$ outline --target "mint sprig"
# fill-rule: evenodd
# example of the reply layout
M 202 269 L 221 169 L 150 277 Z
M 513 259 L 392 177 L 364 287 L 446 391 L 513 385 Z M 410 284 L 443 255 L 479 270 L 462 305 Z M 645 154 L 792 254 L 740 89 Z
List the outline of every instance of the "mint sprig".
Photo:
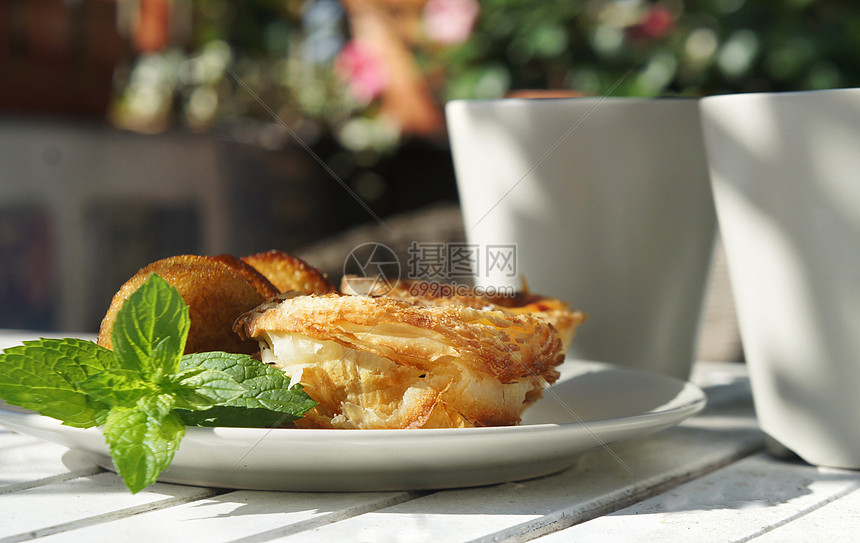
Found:
M 247 355 L 216 352 L 182 355 L 190 326 L 189 310 L 178 291 L 154 273 L 127 300 L 117 314 L 112 333 L 113 351 L 79 339 L 42 339 L 5 350 L 0 356 L 0 396 L 8 402 L 60 420 L 66 425 L 82 428 L 101 426 L 117 471 L 131 492 L 136 493 L 155 481 L 170 464 L 188 425 L 256 427 L 274 427 L 301 417 L 316 404 L 299 386 L 290 387 L 289 378 L 281 372 Z

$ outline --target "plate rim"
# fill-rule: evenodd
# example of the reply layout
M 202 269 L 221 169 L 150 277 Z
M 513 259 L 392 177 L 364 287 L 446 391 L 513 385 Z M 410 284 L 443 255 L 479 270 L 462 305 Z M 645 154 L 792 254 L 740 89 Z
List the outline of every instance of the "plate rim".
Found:
M 695 384 L 672 377 L 601 362 L 568 359 L 564 362 L 574 361 L 577 373 L 561 378 L 559 383 L 596 371 L 621 372 L 648 379 L 661 378 L 668 384 L 682 385 L 673 398 L 661 405 L 640 413 L 596 420 L 530 424 L 499 427 L 420 429 L 333 429 L 189 427 L 170 468 L 161 474 L 159 481 L 222 488 L 294 491 L 354 491 L 436 489 L 474 486 L 520 480 L 551 474 L 573 467 L 581 453 L 616 442 L 640 437 L 667 429 L 702 411 L 707 403 L 707 395 Z M 318 446 L 352 452 L 369 449 L 382 456 L 407 454 L 417 446 L 425 446 L 410 460 L 431 462 L 423 479 L 400 485 L 359 474 L 351 481 L 332 483 L 310 481 L 291 483 L 261 481 L 259 473 L 271 473 L 273 451 L 279 451 L 287 444 L 293 445 L 296 451 L 312 451 Z M 83 429 L 63 425 L 59 420 L 0 404 L 0 426 L 42 440 L 82 452 L 103 468 L 114 471 L 107 447 L 98 427 Z M 501 450 L 491 454 L 497 461 L 501 458 L 529 476 L 491 473 L 492 466 L 481 467 L 485 472 L 458 484 L 444 471 L 452 465 L 474 465 L 475 451 L 491 441 Z M 253 445 L 244 455 L 256 457 L 255 463 L 236 479 L 218 479 L 217 469 L 232 453 Z M 211 461 L 210 477 L 186 474 L 201 467 L 192 452 L 211 446 L 223 447 L 222 458 Z M 320 469 L 320 459 L 313 459 L 294 465 L 285 465 L 278 470 L 279 475 L 310 473 Z M 442 449 L 452 456 L 436 465 L 432 465 L 430 449 Z M 552 450 L 522 453 L 524 445 L 550 444 Z M 388 477 L 395 478 L 404 470 L 394 463 Z M 365 457 L 353 461 L 355 466 L 372 461 Z M 540 456 L 547 465 L 540 468 L 533 455 Z M 504 452 L 506 443 L 521 452 Z M 185 443 L 188 453 L 179 463 Z
M 703 390 L 693 383 L 669 376 L 608 363 L 567 358 L 565 364 L 572 362 L 585 364 L 596 369 L 644 375 L 651 379 L 658 378 L 683 384 L 676 398 L 686 395 L 692 395 L 689 401 L 675 405 L 671 401 L 657 408 L 640 413 L 596 420 L 552 423 L 524 424 L 505 426 L 462 428 L 398 429 L 315 429 L 291 428 L 201 427 L 186 427 L 186 438 L 193 434 L 213 434 L 223 438 L 231 437 L 223 434 L 255 434 L 288 433 L 300 437 L 311 436 L 315 438 L 330 439 L 349 435 L 384 436 L 394 438 L 401 433 L 412 435 L 441 436 L 458 435 L 479 435 L 491 433 L 523 433 L 527 431 L 545 432 L 568 428 L 572 426 L 596 426 L 616 424 L 620 421 L 637 421 L 657 417 L 661 418 L 676 415 L 686 418 L 702 411 L 707 404 L 707 397 Z M 0 428 L 5 417 L 17 418 L 21 420 L 47 420 L 64 430 L 75 432 L 93 430 L 98 432 L 97 428 L 79 428 L 63 425 L 59 420 L 7 404 L 0 403 Z M 551 401 L 545 395 L 543 401 Z

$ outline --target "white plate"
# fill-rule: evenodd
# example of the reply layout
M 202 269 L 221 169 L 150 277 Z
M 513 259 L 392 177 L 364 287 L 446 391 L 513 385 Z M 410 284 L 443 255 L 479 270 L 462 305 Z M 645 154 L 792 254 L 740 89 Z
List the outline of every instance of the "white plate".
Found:
M 452 488 L 515 481 L 551 474 L 574 466 L 579 453 L 596 447 L 665 429 L 702 410 L 706 402 L 705 394 L 695 385 L 670 378 L 600 363 L 568 360 L 562 367 L 562 379 L 544 393 L 544 398 L 526 411 L 522 425 L 513 427 L 407 430 L 329 430 L 214 428 L 189 428 L 169 469 L 162 474 L 161 481 L 216 487 L 299 491 L 361 491 Z M 108 450 L 98 429 L 81 430 L 64 426 L 54 419 L 0 407 L 0 426 L 87 453 L 101 467 L 113 469 Z

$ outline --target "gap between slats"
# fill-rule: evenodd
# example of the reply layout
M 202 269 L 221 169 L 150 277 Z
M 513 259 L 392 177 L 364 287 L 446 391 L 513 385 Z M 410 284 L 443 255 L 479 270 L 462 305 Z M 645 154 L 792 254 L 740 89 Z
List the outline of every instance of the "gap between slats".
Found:
M 625 489 L 616 494 L 605 496 L 590 506 L 584 507 L 585 504 L 577 504 L 577 509 L 582 508 L 586 511 L 572 513 L 567 510 L 560 510 L 547 515 L 538 520 L 526 522 L 487 536 L 473 540 L 469 543 L 519 543 L 533 540 L 551 533 L 563 530 L 578 524 L 619 511 L 637 503 L 648 497 L 660 494 L 760 452 L 764 449 L 763 443 L 742 449 L 718 462 L 681 474 L 669 473 L 658 476 L 656 481 L 635 490 Z
M 404 492 L 394 496 L 370 502 L 344 510 L 334 512 L 315 518 L 302 521 L 286 526 L 266 531 L 246 537 L 233 540 L 228 543 L 261 543 L 288 536 L 338 522 L 410 501 L 434 493 L 432 492 Z
M 805 516 L 839 499 L 843 498 L 860 489 L 860 480 L 857 483 L 825 499 L 815 503 L 771 525 L 765 527 L 754 533 L 734 541 L 733 543 L 744 543 L 755 539 Z
M 0 487 L 0 495 L 27 490 L 41 486 L 52 484 L 60 483 L 82 477 L 93 476 L 106 470 L 97 466 L 91 468 L 72 471 L 51 476 L 31 481 L 16 483 L 12 483 L 6 486 Z
M 17 534 L 0 539 L 0 543 L 17 543 L 89 526 L 143 513 L 171 507 L 220 495 L 230 491 L 225 489 L 203 489 L 199 492 L 188 496 L 176 497 L 109 512 L 65 523 Z

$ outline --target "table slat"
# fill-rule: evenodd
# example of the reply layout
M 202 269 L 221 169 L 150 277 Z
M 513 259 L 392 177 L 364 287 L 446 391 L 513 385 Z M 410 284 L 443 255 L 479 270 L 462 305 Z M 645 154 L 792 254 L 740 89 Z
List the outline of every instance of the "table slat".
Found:
M 66 541 L 105 541 L 115 539 L 119 541 L 151 541 L 163 543 L 204 540 L 208 543 L 235 541 L 265 541 L 390 506 L 414 498 L 413 494 L 405 492 L 353 493 L 300 493 L 245 491 L 237 491 L 159 510 L 89 526 L 39 539 L 47 543 L 58 543 Z
M 834 500 L 860 488 L 860 474 L 848 471 L 824 470 L 798 463 L 777 460 L 765 453 L 760 453 L 629 507 L 546 537 L 541 542 L 620 540 L 642 542 L 684 540 L 695 534 L 695 541 L 706 542 L 744 541 L 791 522 L 790 533 L 799 534 L 796 520 Z M 826 540 L 815 534 L 815 540 Z
M 717 408 L 680 426 L 652 436 L 612 445 L 613 455 L 601 448 L 583 455 L 577 467 L 557 475 L 520 483 L 440 492 L 394 506 L 278 540 L 291 541 L 384 540 L 394 533 L 403 540 L 417 542 L 525 539 L 560 529 L 624 507 L 663 487 L 675 485 L 762 449 L 763 438 L 754 418 L 751 404 L 745 402 Z M 631 477 L 615 458 L 621 459 L 635 475 Z
M 825 541 L 829 543 L 852 542 L 857 541 L 857 531 L 860 526 L 860 490 L 853 490 L 846 495 L 835 499 L 819 508 L 792 521 L 776 528 L 755 539 L 755 543 L 781 543 L 804 542 L 809 541 L 811 537 L 819 541 Z
M 61 446 L 44 442 L 35 438 L 0 429 L 0 495 L 50 483 L 54 483 L 73 478 L 98 473 L 101 469 L 84 455 Z
M 98 474 L 0 495 L 0 510 L 3 520 L 0 524 L 0 543 L 11 543 L 92 524 L 157 508 L 166 507 L 210 496 L 217 493 L 211 489 L 179 485 L 156 484 L 136 494 L 131 494 L 114 473 L 103 472 Z

